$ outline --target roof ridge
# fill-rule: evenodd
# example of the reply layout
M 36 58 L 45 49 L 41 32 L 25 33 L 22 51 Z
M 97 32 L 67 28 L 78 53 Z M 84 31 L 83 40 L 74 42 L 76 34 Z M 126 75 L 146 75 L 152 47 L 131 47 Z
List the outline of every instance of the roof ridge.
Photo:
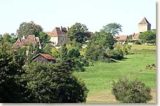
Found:
M 145 16 L 139 23 L 140 24 L 150 24 L 148 20 L 147 20 Z

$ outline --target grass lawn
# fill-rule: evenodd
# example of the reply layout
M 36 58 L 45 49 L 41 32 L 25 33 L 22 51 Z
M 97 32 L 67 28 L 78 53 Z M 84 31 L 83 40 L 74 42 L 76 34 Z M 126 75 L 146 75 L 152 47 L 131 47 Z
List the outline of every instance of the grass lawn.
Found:
M 85 72 L 75 72 L 74 75 L 76 76 L 83 81 L 84 81 L 89 91 L 87 99 L 87 103 L 115 103 L 117 102 L 111 92 L 112 85 L 112 81 L 115 80 L 119 80 L 117 79 L 126 77 L 130 79 L 137 79 L 142 81 L 148 86 L 152 88 L 152 94 L 154 98 L 152 98 L 154 99 L 150 102 L 153 103 L 155 102 L 156 90 L 156 70 L 146 70 L 146 65 L 152 64 L 156 64 L 156 48 L 155 46 L 139 45 L 133 45 L 132 48 L 132 54 L 126 56 L 126 59 L 119 61 L 115 63 L 95 62 L 93 66 L 91 66 L 87 67 Z

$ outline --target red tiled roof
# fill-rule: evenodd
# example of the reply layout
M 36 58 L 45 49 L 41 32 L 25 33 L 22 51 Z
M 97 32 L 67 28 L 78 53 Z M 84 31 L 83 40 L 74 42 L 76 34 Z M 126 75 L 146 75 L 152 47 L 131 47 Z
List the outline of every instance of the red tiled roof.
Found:
M 56 28 L 51 31 L 53 32 L 47 32 L 48 35 L 52 37 L 53 36 L 60 36 L 66 34 L 67 30 L 65 27 L 60 27 L 62 28 L 58 27 L 54 27 Z
M 56 59 L 51 56 L 52 55 L 47 54 L 42 53 L 38 54 L 40 55 L 48 60 L 54 60 Z
M 119 35 L 114 38 L 118 41 L 126 41 L 127 40 L 127 36 L 125 35 Z
M 16 39 L 18 40 L 14 43 L 13 47 L 17 47 L 15 48 L 20 47 L 31 44 L 39 44 L 40 42 L 38 37 L 35 37 L 35 35 L 29 35 L 25 38 L 24 38 Z

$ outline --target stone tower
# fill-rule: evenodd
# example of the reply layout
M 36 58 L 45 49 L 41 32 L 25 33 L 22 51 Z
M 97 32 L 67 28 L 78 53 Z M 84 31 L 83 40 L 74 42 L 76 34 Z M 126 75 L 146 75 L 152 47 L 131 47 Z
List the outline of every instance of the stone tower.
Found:
M 140 32 L 144 32 L 150 30 L 151 30 L 151 25 L 145 17 L 138 23 L 139 34 Z

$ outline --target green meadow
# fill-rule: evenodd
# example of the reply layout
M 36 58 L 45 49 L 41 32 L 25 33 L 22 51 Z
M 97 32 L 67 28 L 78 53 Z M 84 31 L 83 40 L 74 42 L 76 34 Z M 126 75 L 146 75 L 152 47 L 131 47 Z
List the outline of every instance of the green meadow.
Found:
M 147 87 L 148 86 L 151 87 L 152 91 L 151 94 L 152 92 L 153 99 L 149 102 L 151 103 L 155 103 L 156 101 L 156 83 L 157 85 L 156 78 L 156 69 L 149 69 L 145 67 L 148 65 L 156 64 L 156 48 L 155 46 L 147 45 L 132 45 L 132 50 L 131 48 L 130 54 L 125 56 L 125 59 L 113 63 L 97 62 L 93 63 L 93 66 L 91 66 L 87 67 L 85 72 L 75 72 L 74 75 L 76 76 L 85 83 L 88 89 L 89 90 L 87 99 L 87 103 L 117 103 L 117 102 L 112 94 L 111 90 L 112 88 L 112 82 L 117 80 L 120 78 L 128 78 L 129 80 L 136 79 L 137 79 L 145 83 Z

